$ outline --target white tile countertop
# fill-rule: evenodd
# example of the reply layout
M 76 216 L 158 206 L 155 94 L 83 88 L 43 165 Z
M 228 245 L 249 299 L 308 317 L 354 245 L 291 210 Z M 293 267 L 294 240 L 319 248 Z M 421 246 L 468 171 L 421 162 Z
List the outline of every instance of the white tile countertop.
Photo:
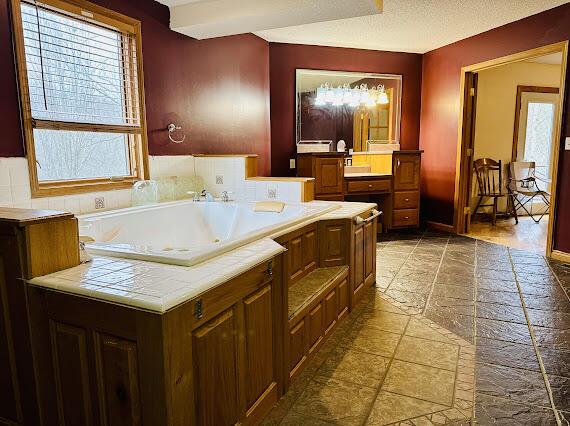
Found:
M 162 313 L 217 286 L 266 261 L 286 250 L 270 238 L 263 238 L 207 261 L 191 267 L 186 267 L 127 259 L 95 256 L 91 262 L 72 268 L 29 280 L 29 284 L 110 302 Z

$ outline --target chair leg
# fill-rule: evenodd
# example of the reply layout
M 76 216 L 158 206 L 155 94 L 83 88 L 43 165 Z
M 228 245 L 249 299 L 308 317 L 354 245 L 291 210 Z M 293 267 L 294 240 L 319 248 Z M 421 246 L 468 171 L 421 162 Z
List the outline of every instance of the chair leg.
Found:
M 472 216 L 475 216 L 481 204 L 483 198 L 484 197 L 480 196 L 475 208 L 474 213 L 473 211 Z
M 515 223 L 518 224 L 518 214 L 516 208 L 514 197 L 515 197 L 512 193 L 509 197 L 510 205 L 511 203 L 512 212 L 514 216 L 515 220 Z
M 497 207 L 498 201 L 497 197 L 494 197 L 493 205 L 492 222 L 493 226 L 497 225 L 496 224 Z

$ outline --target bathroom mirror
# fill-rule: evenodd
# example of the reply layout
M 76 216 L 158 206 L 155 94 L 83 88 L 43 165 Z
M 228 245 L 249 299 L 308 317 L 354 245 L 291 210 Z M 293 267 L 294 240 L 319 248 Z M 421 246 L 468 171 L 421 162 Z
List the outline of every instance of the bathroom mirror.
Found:
M 392 144 L 399 144 L 401 105 L 402 75 L 296 69 L 296 142 L 305 141 L 333 141 L 333 150 L 339 140 L 345 140 L 347 150 L 366 151 L 377 145 Z

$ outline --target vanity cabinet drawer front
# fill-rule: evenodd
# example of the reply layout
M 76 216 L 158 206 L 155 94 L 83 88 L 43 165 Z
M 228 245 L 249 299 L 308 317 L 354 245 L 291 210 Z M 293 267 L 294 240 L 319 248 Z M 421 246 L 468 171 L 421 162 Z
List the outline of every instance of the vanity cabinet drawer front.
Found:
M 357 181 L 347 181 L 347 193 L 366 192 L 390 192 L 390 180 L 359 180 Z
M 393 210 L 393 226 L 397 227 L 400 226 L 417 226 L 419 222 L 419 209 L 404 209 L 400 210 Z
M 394 209 L 413 209 L 418 208 L 419 204 L 419 191 L 410 191 L 408 192 L 398 192 L 394 193 Z

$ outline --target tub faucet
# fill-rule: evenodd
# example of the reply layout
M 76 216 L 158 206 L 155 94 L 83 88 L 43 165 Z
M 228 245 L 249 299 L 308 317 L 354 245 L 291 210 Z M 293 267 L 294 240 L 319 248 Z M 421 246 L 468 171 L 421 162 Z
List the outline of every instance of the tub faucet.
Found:
M 206 191 L 206 189 L 205 189 L 201 191 L 201 196 L 204 197 L 205 201 L 208 202 L 213 202 L 214 200 L 214 198 L 210 192 Z
M 233 194 L 233 192 L 229 191 L 222 191 L 221 196 L 221 200 L 224 202 L 229 202 L 230 200 L 230 194 Z

